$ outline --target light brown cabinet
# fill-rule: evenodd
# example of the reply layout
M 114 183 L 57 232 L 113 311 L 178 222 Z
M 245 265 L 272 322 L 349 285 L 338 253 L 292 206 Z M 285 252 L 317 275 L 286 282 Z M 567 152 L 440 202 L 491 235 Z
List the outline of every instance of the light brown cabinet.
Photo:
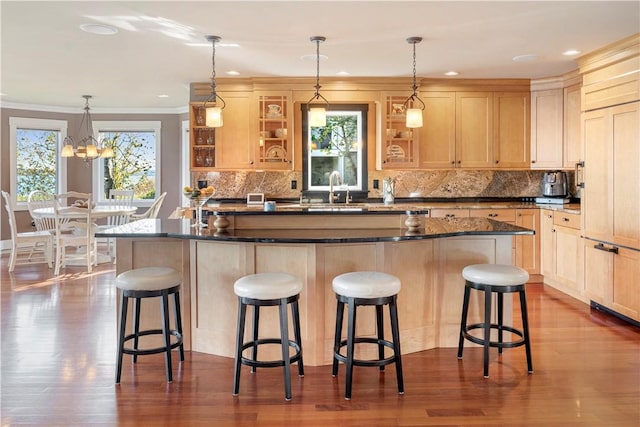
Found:
M 426 105 L 424 116 L 424 125 L 419 131 L 419 167 L 428 169 L 437 168 L 450 168 L 456 166 L 456 141 L 455 92 L 423 92 L 419 95 Z
M 209 128 L 205 126 L 205 119 L 204 102 L 190 102 L 190 163 L 192 171 L 205 171 L 215 169 L 246 169 L 251 167 L 253 157 L 250 148 L 250 142 L 252 118 L 251 111 L 251 92 L 234 92 L 226 93 L 220 92 L 219 95 L 226 101 L 226 106 L 223 112 L 223 127 Z
M 535 235 L 517 235 L 514 237 L 515 243 L 515 265 L 525 269 L 529 274 L 532 280 L 538 281 L 541 273 L 540 228 L 540 209 L 518 209 L 516 212 L 516 225 L 518 225 L 535 231 Z
M 419 136 L 418 130 L 406 127 L 405 102 L 408 96 L 402 92 L 398 93 L 388 92 L 384 92 L 382 97 L 384 106 L 383 110 L 384 124 L 382 139 L 382 145 L 381 156 L 383 169 L 394 169 L 415 168 L 418 164 L 417 147 Z M 411 109 L 414 103 L 410 101 L 406 107 Z
M 494 131 L 493 158 L 494 166 L 504 168 L 528 168 L 530 160 L 530 93 L 495 92 L 494 97 Z
M 563 88 L 563 98 L 564 102 L 563 109 L 563 164 L 564 168 L 574 168 L 576 164 L 582 160 L 581 116 L 581 85 L 577 84 Z
M 536 91 L 531 92 L 531 156 L 530 160 L 532 169 L 546 169 L 561 168 L 563 164 L 563 89 L 555 89 Z
M 640 251 L 633 250 L 589 240 L 585 240 L 585 294 L 589 299 L 636 321 L 640 321 L 640 294 L 637 288 L 637 281 L 640 274 Z
M 583 265 L 584 258 L 583 245 L 580 230 L 580 215 L 558 211 L 542 210 L 541 227 L 541 248 L 542 270 L 544 277 L 544 282 L 549 285 L 582 300 L 584 292 Z
M 640 249 L 640 102 L 606 108 L 584 113 L 583 128 L 585 161 L 584 176 L 584 188 L 582 193 L 583 225 L 585 236 L 591 238 L 624 246 Z
M 456 92 L 456 166 L 470 168 L 484 168 L 494 166 L 493 155 L 493 92 Z
M 290 170 L 293 166 L 293 129 L 291 91 L 275 92 L 256 92 L 254 104 L 257 110 L 255 114 L 258 123 L 257 134 L 252 136 L 255 165 L 258 169 L 267 169 Z
M 435 218 L 444 218 L 469 217 L 470 213 L 469 209 L 447 208 L 436 208 L 430 210 L 430 217 Z

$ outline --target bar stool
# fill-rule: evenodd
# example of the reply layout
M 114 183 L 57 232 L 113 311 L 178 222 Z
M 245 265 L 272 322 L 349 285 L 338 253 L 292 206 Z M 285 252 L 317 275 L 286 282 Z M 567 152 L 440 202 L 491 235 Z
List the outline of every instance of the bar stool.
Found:
M 397 383 L 399 395 L 404 393 L 397 309 L 397 295 L 401 288 L 401 281 L 396 277 L 385 273 L 368 271 L 343 273 L 333 279 L 332 287 L 337 299 L 337 307 L 332 376 L 337 376 L 339 361 L 346 364 L 346 373 L 345 399 L 350 401 L 352 392 L 352 375 L 354 366 L 378 366 L 382 372 L 385 366 L 392 363 L 396 364 Z M 356 310 L 357 306 L 375 306 L 376 312 L 377 338 L 363 337 L 357 337 L 355 329 L 356 321 Z M 378 345 L 378 360 L 363 360 L 354 358 L 354 346 L 359 343 L 369 343 Z M 384 304 L 389 306 L 391 329 L 393 341 L 384 340 L 383 311 Z M 344 311 L 345 304 L 347 304 L 348 315 L 347 324 L 347 340 L 341 340 Z M 387 358 L 384 357 L 384 346 L 393 349 L 393 355 Z M 342 354 L 340 349 L 346 345 L 346 356 Z
M 529 374 L 533 373 L 530 345 L 530 340 L 526 299 L 525 285 L 529 278 L 529 274 L 524 270 L 516 266 L 495 264 L 478 264 L 465 267 L 462 272 L 463 277 L 466 281 L 465 286 L 458 351 L 458 358 L 462 359 L 464 338 L 470 341 L 484 346 L 484 377 L 488 379 L 488 371 L 489 347 L 497 347 L 500 355 L 504 348 L 513 348 L 525 345 L 528 370 Z M 511 326 L 503 325 L 503 301 L 504 293 L 519 292 L 523 329 L 519 330 Z M 472 289 L 484 292 L 484 322 L 467 325 L 470 291 Z M 492 294 L 497 293 L 497 324 L 491 324 Z M 522 338 L 516 341 L 504 342 L 503 337 L 504 330 Z M 483 339 L 472 335 L 468 332 L 474 329 L 484 329 Z M 498 341 L 490 341 L 491 328 L 498 331 Z
M 116 287 L 121 290 L 121 304 L 116 374 L 116 384 L 120 384 L 123 354 L 133 354 L 133 363 L 137 363 L 137 356 L 160 353 L 165 353 L 166 376 L 167 382 L 172 383 L 172 372 L 171 349 L 179 348 L 180 361 L 184 361 L 184 352 L 180 306 L 179 291 L 182 278 L 181 274 L 173 268 L 161 267 L 149 267 L 130 270 L 118 275 L 116 279 Z M 139 330 L 141 299 L 161 296 L 161 307 L 162 329 Z M 156 348 L 142 349 L 138 348 L 139 336 L 159 334 L 163 337 L 164 345 Z M 134 317 L 133 333 L 125 336 L 129 297 L 134 299 L 133 313 Z M 170 329 L 169 294 L 174 296 L 175 329 Z M 125 342 L 133 340 L 133 347 L 125 347 Z M 176 338 L 171 344 L 171 336 Z
M 238 310 L 233 395 L 237 397 L 239 393 L 241 365 L 251 366 L 251 372 L 256 372 L 256 368 L 284 367 L 284 377 L 285 399 L 291 400 L 291 382 L 290 365 L 297 362 L 299 376 L 304 377 L 298 300 L 300 292 L 303 288 L 303 282 L 295 276 L 285 273 L 261 273 L 244 276 L 234 283 L 234 291 L 238 298 Z M 259 311 L 262 306 L 279 306 L 280 338 L 258 338 Z M 257 359 L 258 347 L 264 344 L 281 344 L 282 358 L 278 360 L 261 361 Z M 253 306 L 253 326 L 252 337 L 250 341 L 244 342 L 245 323 L 247 306 Z M 294 336 L 295 340 L 289 339 L 287 306 L 291 303 Z M 243 357 L 242 352 L 248 348 L 252 348 L 251 358 Z M 290 355 L 290 348 L 294 349 L 295 353 Z

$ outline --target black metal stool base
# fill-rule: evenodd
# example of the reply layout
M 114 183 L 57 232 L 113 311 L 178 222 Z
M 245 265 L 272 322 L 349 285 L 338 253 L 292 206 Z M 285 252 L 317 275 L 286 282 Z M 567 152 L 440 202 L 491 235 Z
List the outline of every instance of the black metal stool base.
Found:
M 161 290 L 146 290 L 142 291 L 132 290 L 122 290 L 121 305 L 116 373 L 115 383 L 120 384 L 123 355 L 128 354 L 133 355 L 133 363 L 137 363 L 137 356 L 161 353 L 165 353 L 166 378 L 168 383 L 173 382 L 171 349 L 179 348 L 180 361 L 184 361 L 184 352 L 181 317 L 179 293 L 180 285 Z M 162 329 L 139 330 L 140 320 L 140 310 L 142 298 L 161 297 Z M 163 335 L 164 345 L 160 347 L 142 349 L 138 347 L 138 341 L 140 337 L 150 335 Z M 134 318 L 133 333 L 125 335 L 129 298 L 134 298 Z M 174 303 L 175 329 L 170 328 L 168 295 L 174 295 Z M 133 341 L 132 347 L 125 347 L 125 342 Z M 171 340 L 172 335 L 174 339 L 172 344 Z
M 485 378 L 489 377 L 488 363 L 489 359 L 489 347 L 496 347 L 501 355 L 503 348 L 512 348 L 525 346 L 527 365 L 529 374 L 533 373 L 532 359 L 531 354 L 525 288 L 525 284 L 505 286 L 499 285 L 490 285 L 466 281 L 464 295 L 458 350 L 458 359 L 462 359 L 464 339 L 483 346 L 484 350 L 483 359 L 483 373 Z M 503 317 L 504 293 L 519 293 L 522 314 L 523 326 L 522 330 L 503 324 Z M 470 294 L 471 289 L 484 292 L 484 323 L 467 324 Z M 497 293 L 497 323 L 491 323 L 491 311 L 492 303 L 491 299 L 493 293 Z M 520 340 L 504 342 L 503 336 L 505 331 L 520 337 Z M 484 333 L 482 338 L 473 335 L 468 332 L 475 329 L 482 329 Z M 492 329 L 498 331 L 498 341 L 491 341 L 490 335 Z
M 284 377 L 285 399 L 291 400 L 291 380 L 290 365 L 294 363 L 298 364 L 298 373 L 299 377 L 304 377 L 304 369 L 302 353 L 299 311 L 298 301 L 300 295 L 295 295 L 287 298 L 267 300 L 262 300 L 243 297 L 238 297 L 238 314 L 236 342 L 236 351 L 234 369 L 234 376 L 233 395 L 238 396 L 240 385 L 240 371 L 241 365 L 251 366 L 251 372 L 256 372 L 256 368 L 283 367 Z M 259 316 L 259 310 L 261 306 L 278 306 L 279 310 L 280 332 L 280 338 L 258 338 Z M 267 344 L 280 344 L 282 351 L 282 359 L 264 361 L 258 360 L 258 347 Z M 253 306 L 252 340 L 243 343 L 244 338 L 247 306 Z M 291 304 L 292 317 L 293 323 L 294 340 L 289 339 L 287 307 Z M 243 357 L 243 351 L 252 348 L 251 358 Z M 289 348 L 295 349 L 295 354 L 289 355 Z
M 380 371 L 384 371 L 385 366 L 394 363 L 396 364 L 396 370 L 398 389 L 398 394 L 404 394 L 404 390 L 397 309 L 397 295 L 377 298 L 355 298 L 336 294 L 337 302 L 336 327 L 335 331 L 332 374 L 335 378 L 338 373 L 339 362 L 343 362 L 346 367 L 345 399 L 350 401 L 352 393 L 353 366 L 379 367 Z M 377 338 L 355 336 L 356 312 L 357 306 L 368 306 L 375 306 L 376 316 Z M 378 346 L 378 359 L 368 360 L 354 358 L 354 350 L 355 344 L 363 344 L 374 344 Z M 392 341 L 384 340 L 383 309 L 384 304 L 389 306 L 390 319 L 392 335 Z M 345 303 L 347 307 L 348 313 L 347 328 L 347 340 L 341 340 Z M 394 351 L 392 356 L 384 358 L 384 347 L 390 348 Z M 341 353 L 341 347 L 346 347 L 346 355 Z

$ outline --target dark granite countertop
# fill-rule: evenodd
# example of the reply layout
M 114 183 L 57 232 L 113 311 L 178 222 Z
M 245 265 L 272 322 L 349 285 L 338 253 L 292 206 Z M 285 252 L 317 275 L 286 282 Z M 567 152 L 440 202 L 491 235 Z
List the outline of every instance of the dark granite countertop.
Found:
M 191 226 L 191 221 L 177 219 L 173 220 L 147 219 L 133 222 L 96 233 L 96 237 L 112 237 L 135 238 L 162 237 L 203 240 L 274 243 L 346 243 L 418 240 L 467 235 L 532 235 L 533 231 L 522 227 L 485 218 L 475 218 L 452 218 L 446 219 L 426 218 L 422 227 L 415 232 L 404 228 L 364 229 L 275 229 L 229 230 L 219 231 L 207 228 L 199 230 Z

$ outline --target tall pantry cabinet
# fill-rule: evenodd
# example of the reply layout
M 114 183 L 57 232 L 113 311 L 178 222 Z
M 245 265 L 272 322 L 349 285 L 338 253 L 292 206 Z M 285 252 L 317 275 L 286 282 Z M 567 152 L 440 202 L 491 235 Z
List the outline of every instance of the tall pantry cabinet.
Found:
M 636 321 L 640 321 L 640 286 L 637 279 L 640 274 L 640 35 L 636 35 L 580 59 L 580 69 L 583 74 L 582 103 L 583 110 L 582 131 L 584 158 L 584 187 L 582 191 L 582 227 L 585 239 L 585 295 L 595 303 Z

